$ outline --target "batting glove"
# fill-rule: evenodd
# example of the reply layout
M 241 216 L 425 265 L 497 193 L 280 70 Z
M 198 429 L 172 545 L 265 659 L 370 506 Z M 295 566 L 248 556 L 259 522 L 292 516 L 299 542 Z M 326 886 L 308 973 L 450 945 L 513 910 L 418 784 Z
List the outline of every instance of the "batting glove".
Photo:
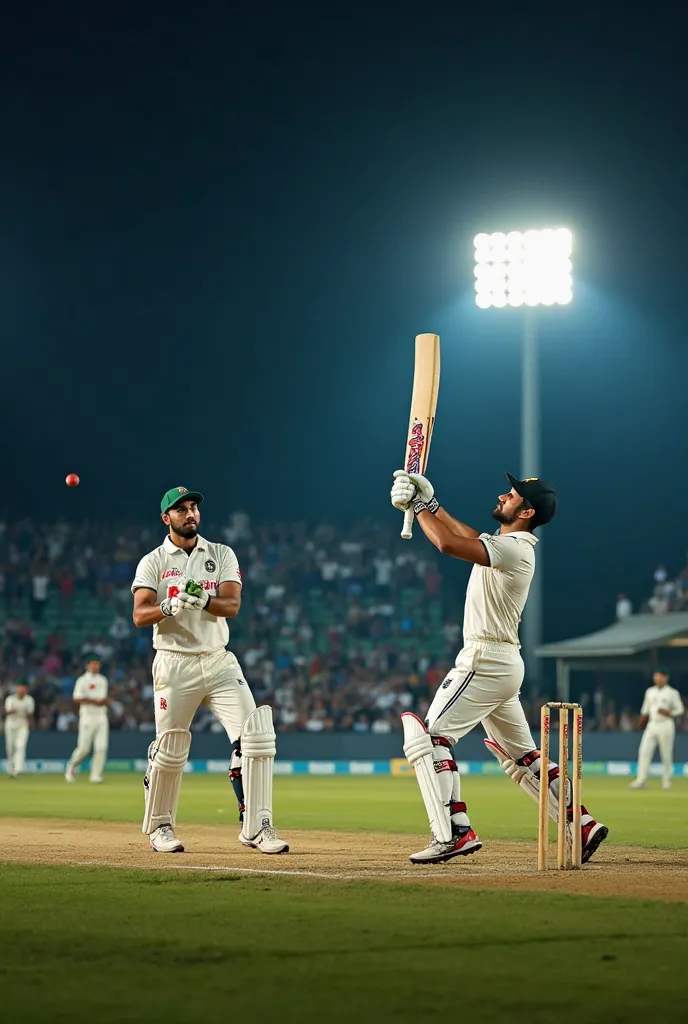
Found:
M 183 608 L 180 597 L 176 596 L 175 597 L 162 599 L 164 600 L 160 602 L 160 609 L 164 617 L 173 617 L 178 615 Z
M 395 479 L 390 494 L 390 499 L 395 508 L 405 512 L 409 507 L 416 494 L 416 486 L 411 481 L 408 475 L 403 471 L 396 471 L 394 475 Z
M 416 514 L 422 511 L 427 510 L 434 514 L 440 506 L 438 501 L 434 496 L 434 490 L 433 486 L 427 478 L 420 474 L 410 474 L 403 470 L 394 472 L 395 478 L 400 481 L 405 477 L 408 482 L 414 485 L 414 493 L 410 503 L 411 503 Z

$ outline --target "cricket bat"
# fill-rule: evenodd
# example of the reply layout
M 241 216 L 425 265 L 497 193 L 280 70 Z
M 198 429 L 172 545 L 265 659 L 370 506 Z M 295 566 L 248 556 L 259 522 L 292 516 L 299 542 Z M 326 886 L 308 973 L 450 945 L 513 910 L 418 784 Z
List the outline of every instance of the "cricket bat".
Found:
M 415 339 L 415 359 L 414 378 L 408 434 L 403 467 L 410 473 L 425 474 L 437 407 L 440 373 L 440 337 L 434 334 L 418 334 Z M 405 511 L 401 538 L 411 539 L 414 516 L 413 509 Z

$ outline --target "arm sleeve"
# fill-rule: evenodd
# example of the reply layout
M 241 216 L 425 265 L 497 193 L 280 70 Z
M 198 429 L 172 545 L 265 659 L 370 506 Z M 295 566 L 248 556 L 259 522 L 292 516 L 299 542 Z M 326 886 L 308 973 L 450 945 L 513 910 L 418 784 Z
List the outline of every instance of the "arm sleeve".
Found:
M 157 570 L 151 555 L 147 555 L 142 558 L 137 567 L 134 579 L 131 588 L 132 593 L 141 588 L 149 589 L 153 591 L 157 594 L 158 586 L 158 575 Z
M 218 576 L 218 585 L 223 582 L 236 582 L 243 586 L 242 575 L 240 571 L 237 558 L 233 550 L 229 547 L 223 547 Z
M 680 694 L 676 691 L 674 695 L 674 699 L 673 704 L 674 704 L 673 713 L 674 717 L 680 717 L 684 714 L 685 708 Z
M 35 712 L 35 703 L 34 699 L 30 696 L 28 697 L 29 705 L 29 715 L 33 715 Z
M 645 693 L 643 703 L 641 709 L 640 714 L 644 716 L 650 714 L 650 700 L 649 695 L 650 691 L 648 689 Z
M 11 703 L 12 705 L 11 695 L 8 695 L 5 699 L 4 704 L 4 708 L 5 712 L 7 712 L 11 710 Z
M 485 534 L 481 534 L 479 538 L 482 542 L 486 550 L 491 568 L 501 571 L 510 571 L 517 567 L 522 560 L 522 553 L 519 543 L 516 539 L 505 536 Z
M 79 677 L 76 682 L 74 687 L 73 694 L 73 699 L 78 700 L 83 699 L 84 695 L 85 697 L 84 690 L 83 677 Z

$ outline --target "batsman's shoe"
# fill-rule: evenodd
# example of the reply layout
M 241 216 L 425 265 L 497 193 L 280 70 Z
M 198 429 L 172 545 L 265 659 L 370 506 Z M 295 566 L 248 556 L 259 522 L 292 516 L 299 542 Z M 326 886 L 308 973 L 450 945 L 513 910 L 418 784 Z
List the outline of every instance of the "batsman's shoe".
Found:
M 410 856 L 411 863 L 416 864 L 442 863 L 458 856 L 465 856 L 476 852 L 481 849 L 482 844 L 478 837 L 472 829 L 468 829 L 468 831 L 459 836 L 454 836 L 450 842 L 442 842 L 433 836 L 426 848 Z
M 634 789 L 642 789 L 646 788 L 646 783 L 641 780 L 637 779 L 629 784 L 629 788 Z
M 289 852 L 289 846 L 287 842 L 282 839 L 271 824 L 262 828 L 252 840 L 243 834 L 243 830 L 239 835 L 239 840 L 244 846 L 255 849 L 266 854 L 279 854 Z
M 67 766 L 65 773 L 65 780 L 69 783 L 75 782 L 76 776 L 73 768 Z
M 582 853 L 581 860 L 583 864 L 588 862 L 604 840 L 606 839 L 609 833 L 608 827 L 594 820 L 592 820 L 582 826 Z
M 173 853 L 179 853 L 184 852 L 184 845 L 175 837 L 173 829 L 170 825 L 161 825 L 150 834 L 149 838 L 150 848 L 156 852 Z

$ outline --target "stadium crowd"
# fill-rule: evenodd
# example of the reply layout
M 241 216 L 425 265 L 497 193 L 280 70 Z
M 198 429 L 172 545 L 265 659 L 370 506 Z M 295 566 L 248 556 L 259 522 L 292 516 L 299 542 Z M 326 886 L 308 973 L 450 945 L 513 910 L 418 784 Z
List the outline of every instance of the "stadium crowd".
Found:
M 304 523 L 254 526 L 246 513 L 238 509 L 225 524 L 204 524 L 203 533 L 234 547 L 244 574 L 244 594 L 241 615 L 231 623 L 230 646 L 239 658 L 258 701 L 273 704 L 278 731 L 347 731 L 386 733 L 400 728 L 399 713 L 410 709 L 423 717 L 435 692 L 451 666 L 461 642 L 461 588 L 450 585 L 431 549 L 402 543 L 378 525 L 364 521 L 344 534 L 325 521 L 310 531 Z M 151 631 L 133 629 L 130 586 L 139 557 L 163 538 L 150 529 L 118 524 L 0 522 L 0 698 L 8 694 L 19 679 L 25 679 L 36 702 L 36 728 L 72 732 L 78 723 L 71 695 L 75 681 L 90 656 L 98 656 L 110 683 L 109 719 L 112 730 L 154 731 Z M 586 707 L 586 726 L 603 730 L 636 729 L 637 717 L 598 691 L 581 697 Z M 201 708 L 192 728 L 197 731 L 221 729 L 210 713 Z M 537 727 L 541 697 L 524 700 L 528 717 Z

